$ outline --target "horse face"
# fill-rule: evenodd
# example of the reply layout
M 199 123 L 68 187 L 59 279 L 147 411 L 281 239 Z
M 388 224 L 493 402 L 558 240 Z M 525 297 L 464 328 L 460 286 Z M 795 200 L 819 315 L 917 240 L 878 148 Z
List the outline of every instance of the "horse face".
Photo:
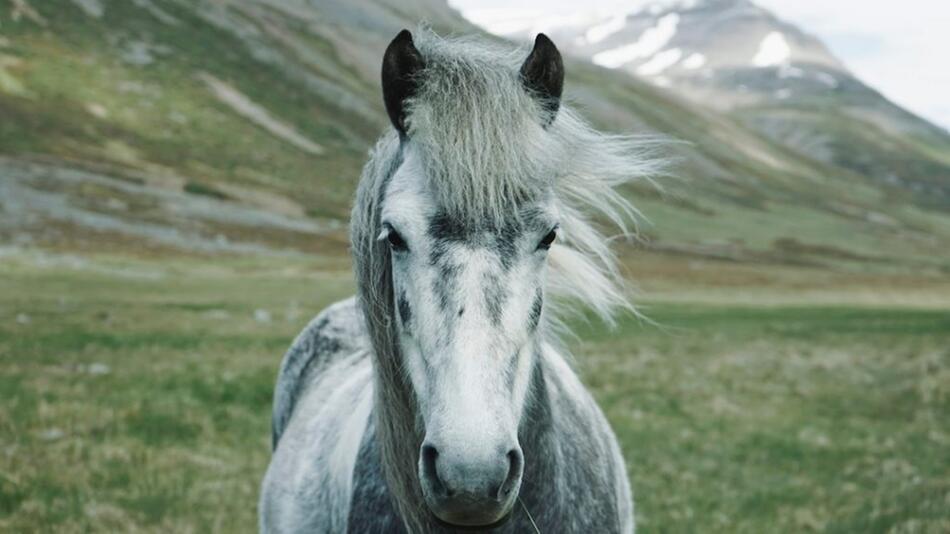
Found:
M 510 513 L 519 492 L 524 462 L 517 434 L 538 348 L 537 331 L 541 324 L 547 251 L 556 237 L 556 212 L 548 198 L 519 206 L 519 215 L 501 226 L 453 220 L 439 205 L 410 152 L 388 186 L 383 207 L 380 240 L 385 240 L 391 249 L 393 294 L 403 365 L 412 384 L 425 427 L 425 438 L 419 453 L 418 475 L 426 502 L 437 518 L 453 525 L 480 526 L 495 523 Z

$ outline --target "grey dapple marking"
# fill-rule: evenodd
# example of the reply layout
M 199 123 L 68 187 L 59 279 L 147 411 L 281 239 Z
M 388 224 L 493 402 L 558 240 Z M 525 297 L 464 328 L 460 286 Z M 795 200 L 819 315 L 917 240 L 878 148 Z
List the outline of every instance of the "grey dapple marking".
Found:
M 636 139 L 597 133 L 560 101 L 563 68 L 555 46 L 541 35 L 530 53 L 472 39 L 442 39 L 423 29 L 415 38 L 405 31 L 393 41 L 384 58 L 384 99 L 395 129 L 379 140 L 361 176 L 351 226 L 358 296 L 327 308 L 300 334 L 283 360 L 276 387 L 273 422 L 274 454 L 262 485 L 259 526 L 263 532 L 446 532 L 458 525 L 496 525 L 495 532 L 534 532 L 526 507 L 542 532 L 633 532 L 633 505 L 624 462 L 610 426 L 557 347 L 558 306 L 586 305 L 608 320 L 614 309 L 629 307 L 608 241 L 591 220 L 610 220 L 621 226 L 636 213 L 615 188 L 633 178 L 647 176 L 655 169 Z

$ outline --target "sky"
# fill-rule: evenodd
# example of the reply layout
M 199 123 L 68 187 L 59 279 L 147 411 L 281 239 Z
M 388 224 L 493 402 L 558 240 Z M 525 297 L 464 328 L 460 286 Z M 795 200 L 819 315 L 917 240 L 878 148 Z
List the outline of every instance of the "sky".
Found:
M 903 107 L 945 128 L 950 129 L 950 11 L 950 0 L 904 0 L 897 2 L 878 0 L 753 0 L 758 4 L 821 39 L 831 50 L 860 79 Z M 568 16 L 595 12 L 607 15 L 633 10 L 652 2 L 643 0 L 449 0 L 459 11 L 495 9 L 513 10 L 525 14 L 536 13 L 540 16 Z

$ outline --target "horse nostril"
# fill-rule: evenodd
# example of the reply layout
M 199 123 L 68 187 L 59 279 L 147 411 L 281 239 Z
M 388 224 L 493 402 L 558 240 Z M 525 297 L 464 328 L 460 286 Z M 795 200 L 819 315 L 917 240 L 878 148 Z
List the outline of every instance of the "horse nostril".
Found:
M 426 444 L 422 448 L 421 454 L 423 469 L 423 475 L 427 480 L 430 487 L 435 494 L 442 497 L 450 497 L 454 493 L 444 484 L 439 475 L 436 463 L 439 455 L 438 451 L 434 446 Z
M 507 453 L 508 463 L 508 470 L 506 478 L 499 488 L 495 496 L 499 500 L 504 500 L 514 489 L 520 479 L 523 466 L 523 456 L 520 450 L 516 449 L 512 449 Z

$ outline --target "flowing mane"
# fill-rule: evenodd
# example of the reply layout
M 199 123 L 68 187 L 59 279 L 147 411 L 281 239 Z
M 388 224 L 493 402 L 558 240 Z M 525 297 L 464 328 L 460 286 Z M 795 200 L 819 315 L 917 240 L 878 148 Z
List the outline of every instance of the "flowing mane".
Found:
M 544 128 L 545 110 L 524 89 L 518 78 L 518 67 L 528 50 L 477 38 L 443 38 L 426 29 L 415 33 L 415 43 L 426 62 L 419 93 L 409 104 L 409 131 L 417 152 L 422 155 L 427 175 L 454 217 L 464 220 L 487 217 L 496 222 L 515 216 L 519 200 L 553 192 L 559 205 L 563 241 L 552 249 L 548 291 L 558 300 L 576 301 L 609 322 L 616 310 L 631 307 L 603 222 L 614 224 L 613 233 L 627 235 L 640 213 L 617 188 L 634 180 L 648 180 L 657 173 L 661 162 L 651 155 L 651 142 L 639 136 L 606 134 L 595 130 L 564 102 L 553 121 Z M 386 184 L 402 159 L 399 136 L 392 131 L 378 141 L 362 174 L 350 225 L 355 258 L 362 258 L 357 265 L 358 286 L 365 288 L 360 297 L 373 325 L 384 325 L 391 314 L 391 291 L 386 288 L 389 249 L 376 242 L 380 224 L 379 208 Z

